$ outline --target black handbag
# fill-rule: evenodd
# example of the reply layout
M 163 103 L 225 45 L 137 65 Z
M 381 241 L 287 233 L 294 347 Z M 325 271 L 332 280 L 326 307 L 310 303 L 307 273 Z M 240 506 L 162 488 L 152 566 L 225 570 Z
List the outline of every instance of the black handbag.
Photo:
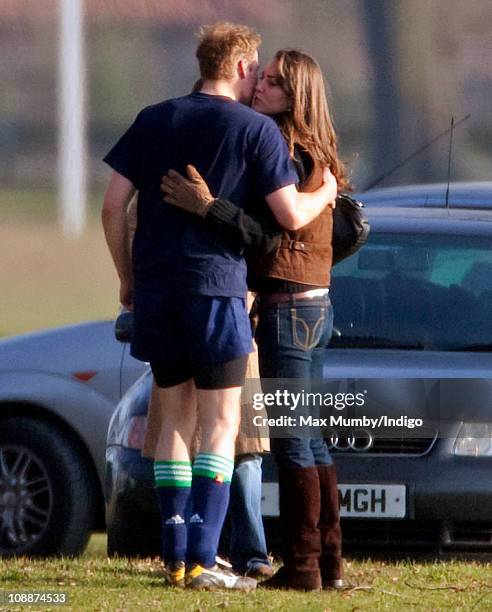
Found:
M 354 253 L 364 245 L 368 238 L 370 230 L 370 226 L 368 221 L 363 212 L 364 207 L 363 203 L 355 200 L 343 192 L 336 197 L 336 206 L 333 211 L 333 236 L 332 240 L 333 254 L 333 265 L 348 257 Z

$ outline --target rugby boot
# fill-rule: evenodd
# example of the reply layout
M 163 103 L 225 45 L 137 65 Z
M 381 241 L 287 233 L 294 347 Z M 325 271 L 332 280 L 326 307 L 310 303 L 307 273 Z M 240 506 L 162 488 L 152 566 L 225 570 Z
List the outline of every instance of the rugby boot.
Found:
M 182 561 L 178 561 L 176 562 L 171 562 L 166 564 L 164 571 L 164 575 L 166 582 L 169 586 L 173 586 L 179 588 L 184 588 L 185 584 L 185 563 Z
M 208 591 L 227 589 L 233 590 L 250 591 L 256 589 L 257 583 L 255 579 L 238 575 L 232 571 L 232 566 L 218 558 L 215 565 L 209 568 L 206 568 L 198 564 L 193 564 L 191 567 L 187 568 L 185 582 L 187 588 L 199 590 L 210 590 Z

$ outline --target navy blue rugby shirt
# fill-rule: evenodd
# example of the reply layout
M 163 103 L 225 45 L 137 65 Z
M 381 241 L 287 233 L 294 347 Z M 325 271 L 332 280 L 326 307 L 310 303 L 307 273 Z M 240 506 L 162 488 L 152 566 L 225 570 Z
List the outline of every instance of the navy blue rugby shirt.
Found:
M 195 165 L 206 180 L 214 196 L 230 199 L 243 209 L 248 202 L 258 200 L 284 186 L 296 183 L 298 178 L 289 156 L 287 145 L 274 121 L 227 97 L 195 93 L 167 101 L 142 109 L 135 121 L 104 159 L 113 169 L 130 180 L 139 192 L 137 227 L 133 245 L 133 261 L 136 289 L 216 296 L 244 297 L 246 292 L 246 265 L 243 257 L 223 246 L 203 225 L 202 220 L 163 202 L 160 186 L 162 175 L 172 168 L 184 175 L 187 162 Z

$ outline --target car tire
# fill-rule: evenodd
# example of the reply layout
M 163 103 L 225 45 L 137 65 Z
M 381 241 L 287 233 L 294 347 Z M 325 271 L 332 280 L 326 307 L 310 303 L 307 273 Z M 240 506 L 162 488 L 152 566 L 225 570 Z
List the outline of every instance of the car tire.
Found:
M 40 557 L 56 555 L 75 556 L 83 552 L 86 546 L 94 520 L 96 508 L 96 490 L 94 481 L 85 460 L 66 436 L 54 424 L 38 419 L 23 416 L 0 419 L 0 557 L 11 557 L 23 555 Z

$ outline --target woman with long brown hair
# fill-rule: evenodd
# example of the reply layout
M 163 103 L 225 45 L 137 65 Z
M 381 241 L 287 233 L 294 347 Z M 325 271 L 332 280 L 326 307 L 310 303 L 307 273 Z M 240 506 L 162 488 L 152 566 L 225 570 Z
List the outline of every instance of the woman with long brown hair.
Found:
M 260 372 L 264 392 L 274 390 L 280 379 L 285 379 L 284 388 L 291 386 L 293 378 L 305 384 L 313 375 L 313 360 L 316 349 L 325 347 L 330 341 L 333 324 L 333 312 L 328 293 L 332 260 L 333 209 L 328 205 L 317 218 L 296 231 L 281 230 L 264 202 L 252 202 L 246 213 L 229 201 L 214 197 L 195 168 L 188 166 L 188 180 L 171 171 L 162 181 L 166 201 L 203 217 L 205 225 L 232 248 L 244 249 L 248 262 L 248 285 L 256 294 L 257 325 L 255 335 L 258 346 Z M 278 469 L 280 517 L 284 565 L 274 577 L 263 583 L 265 587 L 310 590 L 341 587 L 342 581 L 341 537 L 336 472 L 326 444 L 322 437 L 297 429 L 280 438 L 271 434 L 271 447 Z M 275 119 L 286 140 L 299 176 L 299 190 L 315 190 L 322 182 L 323 167 L 329 167 L 336 179 L 339 191 L 349 187 L 344 165 L 339 158 L 336 137 L 329 111 L 322 72 L 317 62 L 308 54 L 295 50 L 280 50 L 265 67 L 255 90 L 252 108 Z M 296 416 L 312 414 L 310 406 L 296 408 Z M 270 412 L 276 416 L 281 413 L 282 407 L 276 406 Z

